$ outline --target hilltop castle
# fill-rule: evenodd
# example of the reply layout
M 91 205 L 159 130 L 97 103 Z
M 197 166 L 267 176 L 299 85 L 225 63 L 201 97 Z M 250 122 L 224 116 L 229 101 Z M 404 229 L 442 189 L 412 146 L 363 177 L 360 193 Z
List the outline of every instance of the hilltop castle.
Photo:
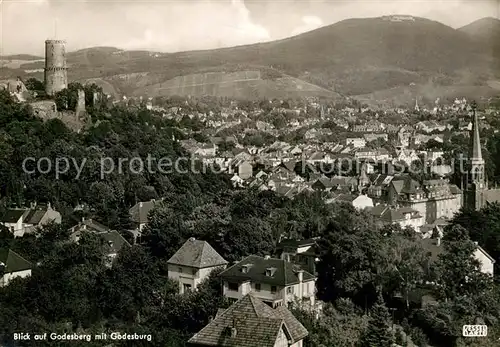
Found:
M 489 189 L 485 173 L 485 162 L 482 155 L 479 131 L 479 126 L 478 117 L 476 111 L 476 104 L 472 105 L 473 116 L 472 123 L 473 123 L 468 159 L 466 167 L 466 171 L 463 176 L 463 204 L 465 208 L 478 210 L 485 206 L 486 204 L 500 201 L 500 189 Z

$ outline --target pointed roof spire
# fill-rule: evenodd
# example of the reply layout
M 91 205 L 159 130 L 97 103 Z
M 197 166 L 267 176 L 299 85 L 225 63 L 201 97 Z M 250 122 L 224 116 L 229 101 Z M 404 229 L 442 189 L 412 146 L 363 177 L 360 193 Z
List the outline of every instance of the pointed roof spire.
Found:
M 483 160 L 482 156 L 480 139 L 479 130 L 479 126 L 478 117 L 476 112 L 477 104 L 473 101 L 471 105 L 473 115 L 472 116 L 473 120 L 471 121 L 473 122 L 471 138 L 470 159 L 474 161 L 481 161 Z

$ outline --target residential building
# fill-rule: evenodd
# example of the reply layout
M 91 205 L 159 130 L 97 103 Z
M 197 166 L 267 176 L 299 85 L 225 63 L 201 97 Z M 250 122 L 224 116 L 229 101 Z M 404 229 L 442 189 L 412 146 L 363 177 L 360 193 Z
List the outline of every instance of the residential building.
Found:
M 359 210 L 361 210 L 374 207 L 373 199 L 364 194 L 359 194 L 353 201 L 352 199 L 352 203 L 351 203 L 353 207 Z
M 226 268 L 228 262 L 221 256 L 205 241 L 197 240 L 192 237 L 184 243 L 174 255 L 167 261 L 168 271 L 168 278 L 179 282 L 179 293 L 182 294 L 192 290 L 196 290 L 199 285 L 207 278 L 214 269 L 221 268 Z
M 345 144 L 347 146 L 351 145 L 355 148 L 362 148 L 366 146 L 366 140 L 363 138 L 347 138 Z
M 423 246 L 426 251 L 429 258 L 429 264 L 438 260 L 440 254 L 443 254 L 445 251 L 442 240 L 443 233 L 442 229 L 437 231 L 435 237 L 426 238 L 421 240 Z M 476 244 L 476 249 L 474 250 L 473 257 L 480 263 L 480 272 L 494 276 L 494 268 L 495 260 L 482 248 Z
M 11 280 L 17 277 L 23 278 L 31 276 L 32 264 L 27 260 L 15 252 L 9 249 L 0 249 L 0 287 L 8 285 Z
M 260 300 L 253 293 L 249 293 L 240 299 L 227 309 L 220 309 L 214 319 L 206 326 L 192 337 L 188 342 L 191 346 L 250 347 L 302 347 L 304 338 L 308 336 L 308 331 L 304 327 L 293 315 L 286 307 L 282 306 L 271 308 Z
M 38 205 L 34 202 L 29 209 L 24 208 L 18 209 L 8 209 L 1 219 L 0 223 L 9 229 L 13 233 L 15 237 L 20 237 L 27 233 L 33 232 L 36 228 L 53 223 L 61 224 L 61 214 L 53 209 L 50 203 L 46 205 Z
M 372 133 L 368 133 L 363 135 L 366 142 L 376 141 L 377 140 L 388 141 L 388 134 L 386 133 L 376 134 Z
M 105 250 L 107 259 L 106 260 L 106 265 L 111 266 L 113 262 L 116 258 L 119 252 L 125 247 L 130 247 L 130 244 L 121 234 L 116 231 L 110 231 L 112 232 L 101 233 L 97 234 L 102 237 L 105 243 Z
M 240 159 L 236 159 L 230 163 L 229 166 L 229 173 L 236 173 L 242 180 L 246 180 L 253 176 L 253 167 L 251 163 L 249 161 Z
M 398 180 L 392 180 L 388 188 L 388 200 L 389 204 L 395 206 L 408 207 L 419 212 L 425 218 L 425 223 L 430 224 L 439 218 L 452 219 L 462 206 L 462 191 L 455 185 L 450 184 L 444 180 L 426 180 L 419 182 L 409 177 L 406 177 Z
M 281 259 L 251 255 L 222 272 L 220 276 L 223 282 L 223 292 L 224 296 L 234 300 L 239 299 L 246 295 L 250 292 L 254 292 L 256 296 L 273 307 L 280 305 L 287 305 L 291 302 L 298 301 L 302 304 L 312 307 L 315 305 L 315 283 L 316 277 L 303 269 L 299 266 Z
M 145 202 L 139 202 L 129 209 L 129 214 L 130 214 L 134 229 L 137 229 L 140 233 L 144 228 L 148 221 L 148 216 L 150 211 L 163 200 L 157 200 L 153 199 Z
M 418 211 L 408 207 L 394 208 L 387 205 L 381 204 L 374 207 L 370 212 L 379 223 L 384 224 L 399 224 L 403 228 L 408 227 L 412 227 L 415 231 L 419 232 L 421 227 L 425 224 L 424 218 Z
M 81 236 L 82 232 L 87 232 L 99 234 L 104 233 L 108 233 L 112 231 L 110 228 L 96 221 L 91 218 L 83 218 L 78 224 L 69 229 L 70 234 L 70 238 L 73 242 L 77 242 Z
M 317 243 L 320 238 L 313 238 L 311 239 L 298 240 L 290 239 L 286 239 L 280 242 L 277 247 L 277 253 L 279 258 L 297 265 L 301 266 L 301 268 L 317 277 L 316 264 L 319 259 L 319 251 Z

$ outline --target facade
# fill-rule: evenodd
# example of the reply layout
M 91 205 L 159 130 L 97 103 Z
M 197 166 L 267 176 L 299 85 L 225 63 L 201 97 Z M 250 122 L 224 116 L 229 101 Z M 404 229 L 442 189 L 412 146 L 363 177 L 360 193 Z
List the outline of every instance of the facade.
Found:
M 374 207 L 370 212 L 379 223 L 384 224 L 399 224 L 403 228 L 408 227 L 412 227 L 415 231 L 419 232 L 421 227 L 426 224 L 423 216 L 416 210 L 409 208 L 405 207 L 399 208 L 393 208 L 387 205 L 380 204 Z
M 470 144 L 469 153 L 466 172 L 463 177 L 464 194 L 463 192 L 464 207 L 468 209 L 479 210 L 486 205 L 487 202 L 496 202 L 500 201 L 500 189 L 489 189 L 486 179 L 485 172 L 485 162 L 482 156 L 481 145 L 479 131 L 479 122 L 475 107 L 473 105 L 473 119 L 472 132 L 470 138 L 471 143 Z
M 67 70 L 65 46 L 66 42 L 62 40 L 45 40 L 45 67 L 44 72 L 45 90 L 48 95 L 52 95 L 66 88 L 68 84 L 67 77 Z
M 252 165 L 249 161 L 237 159 L 230 163 L 229 168 L 229 173 L 235 173 L 243 180 L 245 180 L 251 178 L 253 174 L 253 167 Z
M 265 304 L 250 292 L 227 309 L 220 309 L 215 318 L 206 326 L 188 341 L 189 346 L 254 347 L 302 347 L 304 338 L 308 335 L 308 331 L 304 327 L 293 315 L 286 307 L 280 306 L 273 309 Z
M 230 267 L 221 273 L 220 276 L 223 282 L 223 295 L 228 298 L 236 300 L 240 299 L 251 292 L 270 306 L 275 307 L 281 305 L 287 306 L 290 302 L 299 301 L 299 303 L 313 308 L 315 304 L 315 283 L 316 277 L 298 266 L 284 260 L 275 258 L 254 256 L 253 255 L 245 258 L 241 261 Z
M 362 148 L 366 146 L 366 140 L 363 138 L 347 138 L 346 141 L 346 146 L 352 145 L 355 148 Z
M 59 224 L 61 223 L 61 214 L 53 209 L 50 203 L 45 206 L 37 206 L 36 204 L 32 204 L 31 208 L 27 209 L 8 209 L 0 221 L 0 223 L 9 229 L 13 233 L 15 237 L 20 237 L 27 233 L 34 231 L 37 227 L 41 227 L 52 222 Z
M 431 224 L 439 218 L 450 219 L 454 217 L 454 214 L 458 212 L 462 206 L 462 192 L 457 186 L 450 184 L 444 180 L 426 180 L 419 182 L 409 177 L 398 180 L 392 180 L 388 188 L 388 201 L 390 205 L 410 208 L 410 209 L 418 211 L 420 215 L 424 217 L 426 224 Z
M 11 280 L 17 277 L 24 278 L 32 275 L 31 274 L 32 264 L 21 256 L 15 252 L 9 249 L 0 249 L 0 287 L 8 285 Z
M 173 280 L 179 282 L 179 293 L 182 294 L 196 289 L 210 274 L 214 270 L 218 268 L 225 268 L 228 262 L 223 258 L 205 241 L 197 240 L 194 238 L 190 238 L 181 247 L 167 262 L 168 268 L 168 277 Z

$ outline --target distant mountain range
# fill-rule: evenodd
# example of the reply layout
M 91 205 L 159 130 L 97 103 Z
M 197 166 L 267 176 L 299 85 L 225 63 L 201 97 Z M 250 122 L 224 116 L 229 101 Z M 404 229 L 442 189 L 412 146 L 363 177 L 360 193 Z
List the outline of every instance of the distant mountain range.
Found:
M 309 95 L 320 95 L 328 97 L 353 96 L 370 103 L 396 104 L 415 103 L 415 97 L 431 103 L 435 98 L 472 97 L 493 97 L 500 94 L 498 87 L 500 79 L 500 19 L 484 18 L 457 30 L 437 22 L 417 17 L 401 16 L 386 16 L 381 18 L 350 19 L 290 38 L 272 42 L 212 50 L 183 52 L 170 54 L 141 51 L 125 51 L 111 47 L 97 47 L 68 53 L 69 80 L 91 80 L 101 85 L 110 93 L 118 95 L 200 95 L 204 94 L 252 98 L 265 96 L 278 97 Z M 2 78 L 33 75 L 41 79 L 44 58 L 20 55 L 3 58 L 12 60 L 0 73 Z

